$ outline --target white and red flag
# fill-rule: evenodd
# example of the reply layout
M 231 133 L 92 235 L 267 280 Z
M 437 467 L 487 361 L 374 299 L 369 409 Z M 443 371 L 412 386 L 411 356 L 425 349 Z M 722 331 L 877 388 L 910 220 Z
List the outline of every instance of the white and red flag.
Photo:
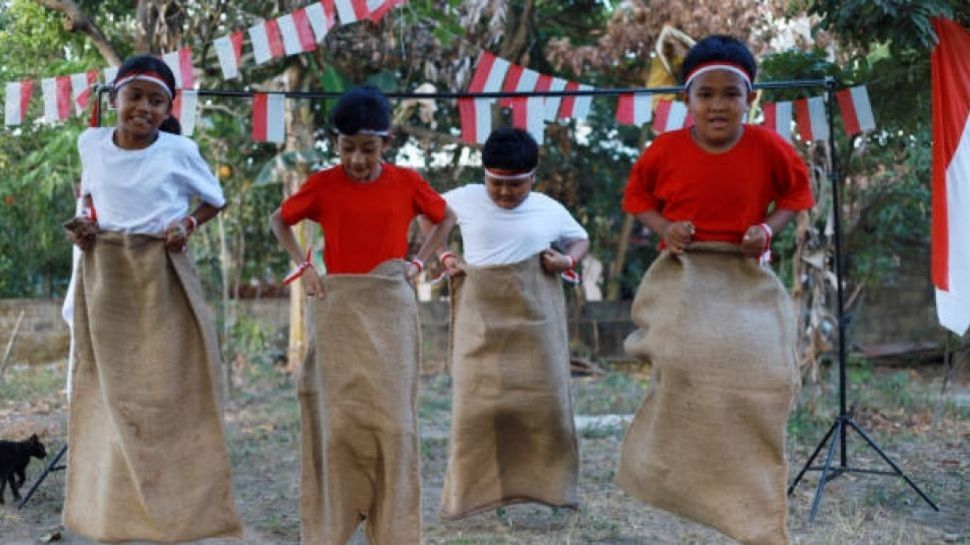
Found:
M 533 137 L 537 143 L 542 144 L 544 140 L 545 122 L 547 116 L 546 103 L 552 97 L 536 96 L 528 96 L 524 102 L 518 100 L 513 106 L 513 120 L 514 122 L 518 113 L 520 122 L 524 116 L 525 126 L 514 125 L 521 128 L 525 128 Z M 533 91 L 550 91 L 553 84 L 553 76 L 539 73 Z
M 70 76 L 59 76 L 55 78 L 44 78 L 41 82 L 44 110 L 43 116 L 46 121 L 53 122 L 65 120 L 69 118 L 71 114 L 71 80 Z
M 196 124 L 198 97 L 198 91 L 193 89 L 186 89 L 182 90 L 178 90 L 173 102 L 172 115 L 179 120 L 181 127 L 181 134 L 188 137 L 192 135 Z
M 620 124 L 639 126 L 650 121 L 652 117 L 652 96 L 647 93 L 629 94 L 620 95 L 618 101 L 616 115 L 616 121 Z
M 293 55 L 311 51 L 316 48 L 316 43 L 313 31 L 310 25 L 308 17 L 304 8 L 300 8 L 292 13 L 284 15 L 278 18 L 277 22 L 283 42 L 284 50 L 287 55 Z
M 550 96 L 545 97 L 543 109 L 544 109 L 544 120 L 551 122 L 556 120 L 560 109 L 563 97 L 561 96 Z M 558 77 L 553 77 L 550 86 L 549 90 L 554 91 L 565 91 L 568 81 Z
M 334 4 L 339 17 L 340 24 L 350 24 L 367 18 L 368 14 L 368 4 L 367 0 L 335 0 Z
M 503 92 L 513 92 L 517 91 L 520 80 L 525 70 L 523 66 L 516 64 L 512 64 L 509 68 L 502 89 Z M 499 99 L 499 105 L 504 108 L 509 108 L 514 104 L 515 98 L 513 97 L 505 97 Z M 538 75 L 536 72 L 536 78 Z
M 796 123 L 798 126 L 798 133 L 802 141 L 807 143 L 819 140 L 828 140 L 829 136 L 829 129 L 826 117 L 825 103 L 823 97 L 814 97 L 798 99 L 794 101 Z
M 778 134 L 791 143 L 792 102 L 788 101 L 773 103 L 765 103 L 762 107 L 764 118 L 763 125 L 768 128 L 773 130 Z
M 491 105 L 497 100 L 493 98 L 461 98 L 458 102 L 463 141 L 470 144 L 479 143 L 484 143 L 491 131 L 492 120 Z M 483 51 L 480 55 L 476 64 L 476 68 L 468 87 L 468 92 L 473 93 L 500 91 L 509 67 L 508 61 L 497 57 L 489 52 Z
M 862 85 L 836 92 L 836 100 L 838 104 L 846 134 L 852 135 L 875 129 L 875 122 L 866 87 Z
M 194 68 L 192 61 L 192 50 L 188 47 L 183 47 L 177 51 L 164 54 L 163 59 L 173 72 L 177 89 L 191 89 L 195 87 Z
M 250 27 L 248 30 L 253 51 L 254 61 L 258 65 L 283 56 L 284 52 L 283 44 L 278 25 L 276 20 L 268 20 Z
M 25 118 L 30 99 L 34 86 L 34 80 L 23 80 L 25 81 L 7 83 L 6 87 L 5 104 L 5 126 L 21 125 Z
M 265 142 L 283 143 L 285 139 L 285 95 L 277 93 L 254 93 L 253 98 L 252 129 L 252 137 L 254 141 Z
M 318 43 L 323 41 L 328 32 L 336 23 L 336 10 L 334 0 L 324 0 L 310 5 L 305 8 L 308 20 Z
M 563 97 L 561 106 L 559 112 L 559 119 L 569 119 L 584 120 L 588 115 L 590 110 L 592 95 L 570 95 Z M 574 82 L 568 82 L 565 88 L 566 91 L 589 90 L 593 89 L 591 86 Z
M 220 37 L 213 41 L 223 76 L 224 79 L 233 79 L 240 76 L 239 68 L 241 64 L 242 47 L 244 39 L 243 32 L 240 30 L 228 35 Z
M 393 8 L 402 5 L 405 0 L 367 0 L 368 18 L 375 23 L 379 21 Z
M 90 70 L 86 72 L 76 73 L 70 76 L 71 81 L 72 99 L 75 109 L 77 115 L 81 115 L 89 104 L 93 85 L 97 82 L 98 70 Z
M 932 196 L 932 279 L 935 287 L 938 318 L 944 327 L 962 336 L 970 326 L 970 85 L 970 31 L 951 20 L 935 17 L 933 24 L 939 39 L 931 54 L 933 143 Z
M 693 121 L 688 112 L 687 106 L 684 102 L 665 99 L 661 99 L 657 101 L 656 111 L 653 118 L 652 128 L 654 133 L 658 134 L 687 127 L 692 125 Z
M 540 74 L 533 70 L 519 66 L 513 66 L 510 70 L 503 88 L 504 91 L 518 92 L 530 92 L 536 90 Z M 501 105 L 510 107 L 512 110 L 513 126 L 519 128 L 526 129 L 528 125 L 528 97 L 509 97 L 500 101 Z

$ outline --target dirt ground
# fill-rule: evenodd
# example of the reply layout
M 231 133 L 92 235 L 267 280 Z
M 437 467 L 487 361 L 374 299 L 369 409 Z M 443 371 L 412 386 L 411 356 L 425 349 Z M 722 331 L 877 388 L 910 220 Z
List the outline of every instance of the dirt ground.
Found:
M 808 545 L 893 545 L 970 543 L 970 370 L 965 369 L 951 386 L 948 396 L 940 400 L 941 365 L 893 367 L 863 363 L 850 368 L 850 397 L 856 409 L 856 419 L 905 472 L 941 506 L 941 512 L 932 511 L 899 477 L 860 475 L 842 476 L 825 486 L 820 511 L 814 523 L 807 520 L 819 473 L 810 473 L 790 500 L 789 525 L 794 543 Z M 420 402 L 424 531 L 426 544 L 728 544 L 734 542 L 707 528 L 636 502 L 612 483 L 624 430 L 623 425 L 585 426 L 580 435 L 581 465 L 580 490 L 582 508 L 577 512 L 527 505 L 477 515 L 458 522 L 442 522 L 436 515 L 446 461 L 451 393 L 447 376 L 424 377 Z M 299 543 L 299 415 L 291 379 L 275 366 L 240 359 L 234 393 L 226 412 L 237 503 L 245 528 L 244 544 Z M 13 367 L 0 387 L 0 439 L 19 439 L 38 432 L 53 457 L 66 436 L 66 411 L 63 389 L 63 364 L 38 367 Z M 59 471 L 45 481 L 29 504 L 20 511 L 9 502 L 0 507 L 0 544 L 23 545 L 49 541 L 73 545 L 93 543 L 60 527 L 64 477 Z M 630 415 L 638 408 L 649 380 L 642 369 L 610 368 L 604 376 L 574 379 L 575 412 L 579 415 Z M 790 420 L 788 453 L 793 477 L 833 421 L 835 400 L 829 388 L 811 403 L 803 403 Z M 850 466 L 888 469 L 858 436 L 850 434 Z M 34 459 L 29 468 L 28 487 L 44 466 Z M 353 543 L 366 542 L 358 534 Z M 241 543 L 215 540 L 206 543 Z

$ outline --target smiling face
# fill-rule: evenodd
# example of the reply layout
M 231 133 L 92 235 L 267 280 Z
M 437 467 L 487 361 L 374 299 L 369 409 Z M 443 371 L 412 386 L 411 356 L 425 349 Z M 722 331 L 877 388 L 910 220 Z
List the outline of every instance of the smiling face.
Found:
M 345 135 L 340 133 L 337 137 L 337 146 L 341 164 L 346 175 L 353 180 L 359 182 L 367 182 L 375 180 L 381 174 L 381 158 L 390 143 L 380 136 L 365 134 Z
M 155 140 L 160 125 L 169 116 L 171 109 L 171 100 L 163 88 L 157 84 L 149 81 L 139 80 L 134 80 L 124 84 L 118 91 L 112 102 L 118 111 L 117 144 L 124 148 L 138 148 L 145 147 Z
M 728 149 L 736 143 L 743 131 L 742 124 L 755 97 L 755 93 L 749 90 L 745 81 L 740 75 L 727 70 L 713 70 L 698 75 L 690 85 L 685 99 L 688 107 L 694 118 L 693 137 L 700 146 L 710 151 L 722 151 Z

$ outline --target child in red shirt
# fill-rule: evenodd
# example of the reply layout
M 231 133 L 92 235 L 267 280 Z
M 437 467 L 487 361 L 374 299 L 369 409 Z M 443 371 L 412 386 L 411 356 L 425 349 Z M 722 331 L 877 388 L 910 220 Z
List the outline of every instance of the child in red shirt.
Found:
M 419 545 L 421 528 L 419 462 L 416 401 L 419 365 L 418 309 L 411 281 L 435 248 L 440 246 L 456 220 L 444 201 L 417 172 L 381 161 L 381 155 L 388 148 L 391 113 L 387 99 L 374 87 L 364 87 L 345 92 L 331 114 L 340 164 L 315 173 L 271 215 L 272 231 L 299 267 L 304 288 L 312 300 L 313 339 L 298 380 L 302 432 L 301 525 L 303 543 L 346 543 L 365 519 L 365 532 L 371 544 Z M 296 240 L 290 226 L 307 218 L 323 228 L 326 275 L 319 276 Z M 408 226 L 419 214 L 435 224 L 416 255 L 406 262 Z
M 695 44 L 683 63 L 684 99 L 696 123 L 692 127 L 662 134 L 647 148 L 632 170 L 623 198 L 623 209 L 660 235 L 662 252 L 645 275 L 631 311 L 638 328 L 625 342 L 627 353 L 651 361 L 654 375 L 647 397 L 625 437 L 617 483 L 641 500 L 711 526 L 746 544 L 787 544 L 784 439 L 787 417 L 798 381 L 795 353 L 795 326 L 792 302 L 770 269 L 757 261 L 770 259 L 770 239 L 800 212 L 814 205 L 806 167 L 790 145 L 773 132 L 744 122 L 755 97 L 752 85 L 756 72 L 756 61 L 741 41 L 715 34 Z

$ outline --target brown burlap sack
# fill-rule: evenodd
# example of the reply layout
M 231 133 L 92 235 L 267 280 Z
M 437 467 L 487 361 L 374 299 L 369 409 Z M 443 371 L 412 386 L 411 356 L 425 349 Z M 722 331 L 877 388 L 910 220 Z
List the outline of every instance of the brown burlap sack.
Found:
M 181 542 L 209 537 L 242 535 L 235 511 L 219 395 L 219 349 L 190 253 L 167 253 L 160 238 L 107 232 L 99 234 L 93 249 L 84 253 L 78 273 L 74 316 L 76 359 L 69 415 L 69 441 L 64 522 L 68 529 L 101 541 L 144 540 L 162 542 Z
M 537 502 L 553 506 L 577 507 L 578 450 L 571 405 L 569 355 L 564 297 L 559 276 L 544 274 L 538 256 L 510 265 L 466 268 L 466 274 L 453 280 L 452 315 L 452 344 L 453 412 L 449 458 L 440 507 L 441 517 L 454 520 L 487 509 L 523 502 Z
M 298 379 L 302 433 L 301 519 L 303 543 L 315 545 L 343 545 L 350 539 L 360 522 L 366 519 L 365 532 L 372 545 L 418 545 L 421 527 L 418 431 L 416 402 L 420 360 L 418 309 L 414 291 L 405 278 L 405 261 L 397 260 L 384 262 L 368 274 L 323 276 L 325 299 L 312 299 L 314 340 Z
M 649 391 L 624 440 L 616 483 L 639 500 L 710 526 L 748 545 L 788 544 L 786 491 L 787 465 L 784 449 L 786 423 L 799 380 L 796 366 L 794 306 L 782 285 L 770 270 L 741 255 L 736 246 L 702 242 L 679 257 L 665 251 L 647 271 L 632 306 L 632 317 L 639 329 L 628 337 L 624 346 L 629 355 L 652 362 L 653 370 Z

